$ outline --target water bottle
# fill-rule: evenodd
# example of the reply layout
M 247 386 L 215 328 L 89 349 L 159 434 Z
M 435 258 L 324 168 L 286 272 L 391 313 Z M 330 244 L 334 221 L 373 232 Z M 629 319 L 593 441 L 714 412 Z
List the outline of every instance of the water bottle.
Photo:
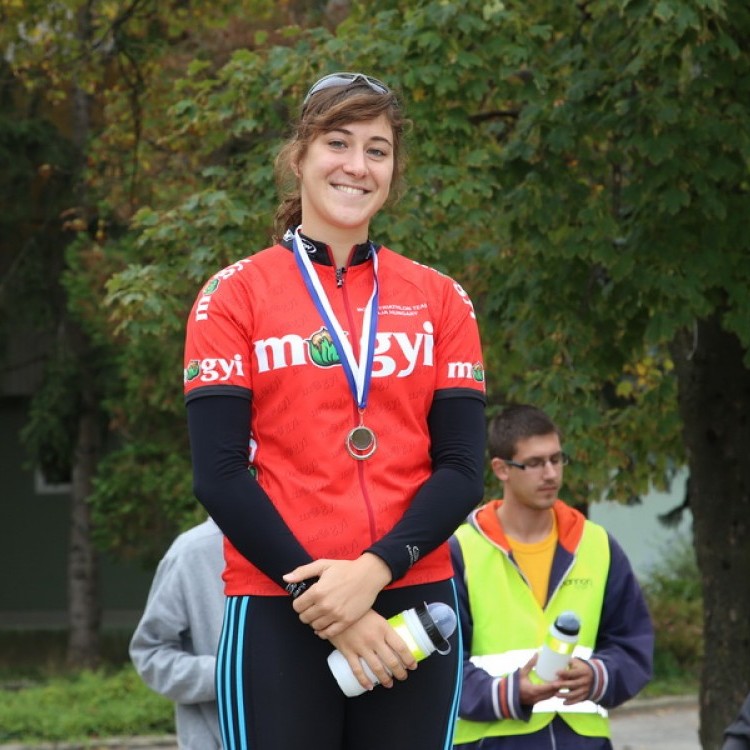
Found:
M 414 658 L 419 662 L 435 651 L 441 654 L 446 654 L 451 650 L 447 639 L 456 628 L 456 615 L 451 607 L 441 602 L 427 604 L 421 604 L 391 617 L 388 621 L 405 642 Z M 341 689 L 348 698 L 360 695 L 366 691 L 354 675 L 346 659 L 340 651 L 334 650 L 328 657 L 329 667 Z M 365 661 L 361 659 L 361 663 L 367 676 L 375 685 L 379 684 L 377 677 L 371 671 Z
M 540 649 L 538 659 L 533 672 L 539 681 L 546 682 L 557 679 L 557 672 L 567 668 L 578 639 L 580 628 L 580 619 L 572 610 L 560 613 L 551 626 L 544 643 Z

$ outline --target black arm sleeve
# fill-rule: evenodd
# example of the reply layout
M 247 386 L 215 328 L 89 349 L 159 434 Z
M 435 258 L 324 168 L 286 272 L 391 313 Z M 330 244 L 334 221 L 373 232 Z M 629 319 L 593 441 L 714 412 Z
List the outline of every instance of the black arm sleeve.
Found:
M 483 473 L 486 429 L 483 401 L 470 397 L 456 397 L 435 400 L 427 418 L 431 437 L 432 475 L 417 492 L 409 508 L 391 531 L 366 550 L 380 557 L 389 566 L 394 580 L 401 578 L 416 561 L 444 543 L 484 496 Z
M 193 487 L 195 495 L 237 550 L 270 578 L 286 588 L 281 576 L 300 565 L 311 562 L 312 558 L 294 536 L 266 493 L 248 470 L 248 455 L 250 434 L 249 419 L 250 402 L 245 398 L 228 395 L 212 395 L 192 399 L 188 402 L 187 411 L 193 468 Z

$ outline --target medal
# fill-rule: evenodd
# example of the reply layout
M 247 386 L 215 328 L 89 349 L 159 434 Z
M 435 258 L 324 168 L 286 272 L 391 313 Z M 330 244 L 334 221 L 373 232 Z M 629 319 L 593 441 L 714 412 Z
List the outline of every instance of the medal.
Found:
M 377 328 L 378 304 L 378 258 L 374 246 L 370 245 L 373 264 L 373 290 L 365 307 L 359 351 L 359 362 L 355 359 L 352 347 L 335 314 L 316 272 L 302 244 L 298 227 L 294 233 L 293 244 L 294 256 L 308 291 L 313 302 L 324 321 L 334 343 L 351 392 L 359 410 L 360 423 L 348 433 L 345 443 L 348 452 L 355 460 L 366 460 L 375 453 L 377 446 L 375 433 L 363 424 L 363 416 L 370 388 Z
M 377 448 L 377 440 L 374 432 L 363 424 L 351 430 L 348 435 L 346 441 L 346 446 L 349 453 L 355 460 L 364 460 L 373 455 Z

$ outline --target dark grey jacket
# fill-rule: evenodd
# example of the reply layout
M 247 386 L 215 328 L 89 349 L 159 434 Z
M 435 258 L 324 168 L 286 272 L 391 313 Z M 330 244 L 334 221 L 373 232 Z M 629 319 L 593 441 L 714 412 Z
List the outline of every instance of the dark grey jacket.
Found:
M 722 746 L 722 750 L 750 750 L 750 694 L 748 694 L 735 720 L 726 729 L 724 735 L 724 742 Z

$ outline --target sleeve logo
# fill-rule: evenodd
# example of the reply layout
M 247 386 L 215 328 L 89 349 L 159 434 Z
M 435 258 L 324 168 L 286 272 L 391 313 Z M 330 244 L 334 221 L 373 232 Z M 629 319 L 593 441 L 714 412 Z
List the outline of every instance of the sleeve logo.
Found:
M 237 354 L 230 360 L 219 358 L 207 358 L 202 360 L 194 359 L 190 360 L 184 370 L 184 383 L 189 383 L 197 379 L 205 383 L 229 381 L 233 376 L 244 377 L 244 369 L 242 355 Z
M 448 379 L 472 379 L 477 382 L 482 383 L 485 378 L 483 365 L 480 361 L 473 364 L 470 362 L 450 362 L 448 365 Z

